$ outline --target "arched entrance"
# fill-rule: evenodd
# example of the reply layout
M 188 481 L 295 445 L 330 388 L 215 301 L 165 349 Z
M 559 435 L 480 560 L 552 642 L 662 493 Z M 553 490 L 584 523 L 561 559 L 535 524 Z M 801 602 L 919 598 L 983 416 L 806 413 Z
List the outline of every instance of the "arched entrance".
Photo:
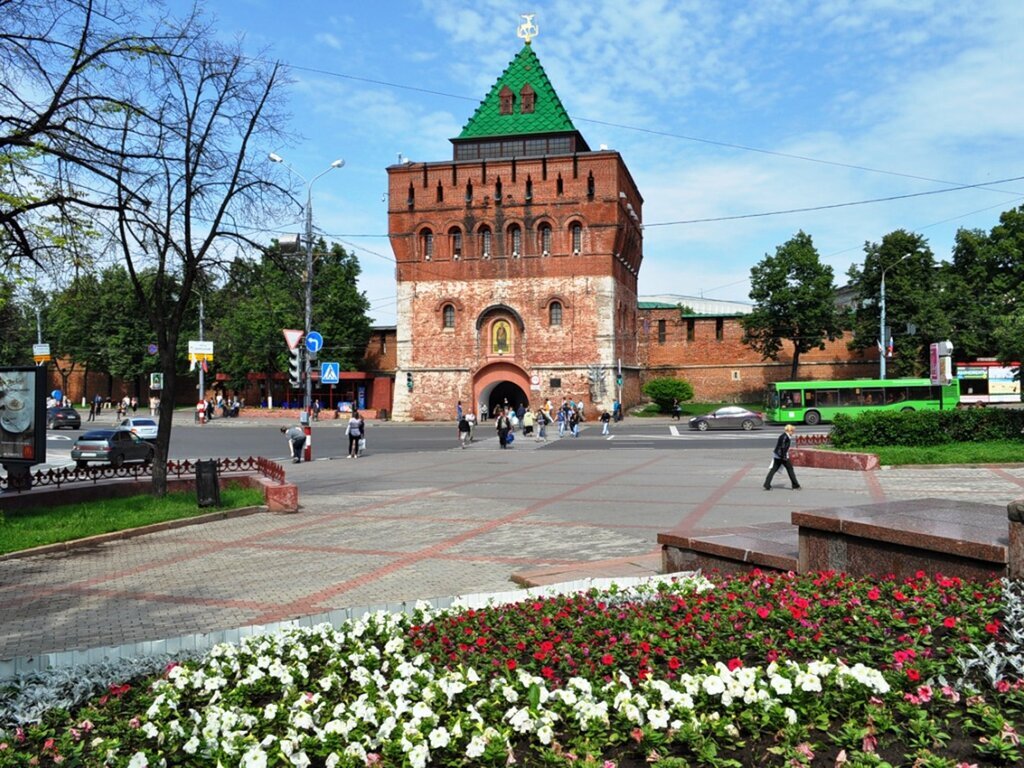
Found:
M 486 406 L 486 418 L 491 418 L 498 407 L 518 408 L 520 404 L 530 408 L 529 392 L 529 377 L 520 367 L 512 363 L 503 361 L 488 365 L 478 371 L 474 377 L 474 388 L 476 406 L 479 410 Z

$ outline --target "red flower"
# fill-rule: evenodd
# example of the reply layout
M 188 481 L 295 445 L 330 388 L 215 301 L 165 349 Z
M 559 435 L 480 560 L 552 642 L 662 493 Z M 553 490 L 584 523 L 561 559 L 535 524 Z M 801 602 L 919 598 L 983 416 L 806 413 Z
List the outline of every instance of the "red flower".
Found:
M 604 654 L 600 660 L 603 665 L 608 666 L 612 665 L 614 662 L 614 657 L 610 654 Z
M 993 621 L 985 625 L 986 632 L 993 635 L 998 634 L 1000 626 L 999 621 Z
M 918 681 L 920 678 L 920 674 L 915 668 L 909 668 L 906 670 L 906 674 L 909 680 L 914 681 Z
M 681 666 L 681 662 L 677 657 L 673 656 L 668 660 L 668 665 L 671 670 L 676 670 Z
M 516 661 L 510 658 L 506 660 L 506 665 L 507 669 L 511 671 L 516 669 L 517 665 Z
M 955 617 L 946 617 L 943 621 L 944 626 L 948 628 L 952 628 L 956 626 L 956 621 Z
M 739 668 L 743 666 L 743 662 L 738 658 L 734 657 L 727 662 L 727 666 L 730 671 L 734 671 Z
M 762 619 L 767 619 L 771 612 L 771 608 L 766 606 L 762 606 L 757 609 L 758 616 Z
M 478 637 L 475 642 L 476 646 L 483 648 L 487 645 L 487 639 L 484 637 Z
M 880 598 L 881 594 L 877 587 L 872 587 L 867 594 L 868 600 L 876 601 Z

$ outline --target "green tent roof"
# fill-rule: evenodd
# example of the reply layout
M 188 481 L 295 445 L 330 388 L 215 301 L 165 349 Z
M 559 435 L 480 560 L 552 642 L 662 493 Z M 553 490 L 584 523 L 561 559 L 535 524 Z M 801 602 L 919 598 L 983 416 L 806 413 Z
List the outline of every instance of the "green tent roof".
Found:
M 530 44 L 525 44 L 499 78 L 455 141 L 491 137 L 572 132 L 576 130 Z M 520 110 L 521 106 L 520 95 L 523 88 L 528 83 L 535 93 L 535 106 L 533 112 L 524 114 Z M 512 114 L 500 114 L 500 93 L 506 85 L 511 90 L 515 99 Z

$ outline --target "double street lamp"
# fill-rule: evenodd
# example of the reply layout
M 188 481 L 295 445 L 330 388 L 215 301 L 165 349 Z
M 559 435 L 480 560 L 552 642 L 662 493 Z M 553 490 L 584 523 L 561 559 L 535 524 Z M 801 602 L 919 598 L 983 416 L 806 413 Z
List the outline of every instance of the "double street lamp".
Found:
M 313 261 L 312 203 L 311 192 L 313 184 L 320 178 L 332 170 L 343 167 L 344 159 L 338 159 L 332 162 L 329 167 L 308 181 L 280 156 L 275 153 L 269 153 L 268 157 L 271 162 L 283 164 L 286 169 L 307 185 L 307 195 L 305 208 L 306 220 L 306 259 L 305 292 L 304 343 L 311 331 L 312 317 Z M 306 353 L 304 368 L 305 385 L 303 406 L 307 428 L 311 418 L 312 394 L 311 365 L 310 356 Z

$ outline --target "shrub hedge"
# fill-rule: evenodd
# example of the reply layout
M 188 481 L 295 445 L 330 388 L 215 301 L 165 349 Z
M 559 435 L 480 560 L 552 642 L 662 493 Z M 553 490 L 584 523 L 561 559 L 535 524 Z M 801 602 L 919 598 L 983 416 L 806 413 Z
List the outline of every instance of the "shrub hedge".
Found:
M 856 417 L 841 415 L 835 417 L 830 437 L 831 442 L 836 448 L 845 449 L 867 446 L 925 446 L 964 442 L 981 442 L 997 440 L 1024 440 L 1024 410 L 1001 408 L 965 408 L 939 411 L 899 412 L 888 411 L 864 413 Z

